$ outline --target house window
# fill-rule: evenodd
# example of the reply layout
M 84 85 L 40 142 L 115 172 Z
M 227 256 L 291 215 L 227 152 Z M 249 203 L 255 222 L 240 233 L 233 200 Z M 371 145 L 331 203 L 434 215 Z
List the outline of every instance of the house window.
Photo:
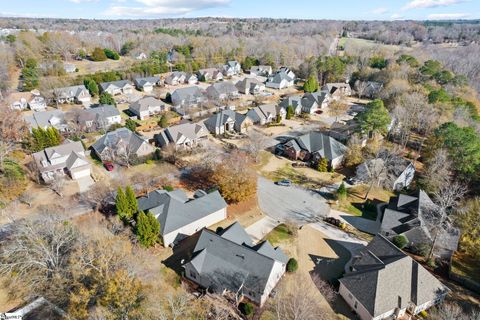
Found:
M 196 279 L 196 274 L 192 271 L 190 271 L 190 274 L 191 278 Z
M 357 309 L 358 303 L 359 302 L 355 301 L 354 306 L 355 309 Z
M 398 296 L 398 308 L 401 309 L 402 307 L 402 300 L 401 296 Z

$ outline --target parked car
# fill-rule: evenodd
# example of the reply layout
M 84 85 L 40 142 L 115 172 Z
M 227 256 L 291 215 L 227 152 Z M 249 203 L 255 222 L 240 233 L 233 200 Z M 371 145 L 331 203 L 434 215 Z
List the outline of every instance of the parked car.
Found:
M 112 162 L 104 162 L 103 164 L 107 171 L 112 171 L 114 170 L 114 166 Z
M 291 181 L 286 179 L 278 181 L 275 183 L 280 186 L 291 186 Z

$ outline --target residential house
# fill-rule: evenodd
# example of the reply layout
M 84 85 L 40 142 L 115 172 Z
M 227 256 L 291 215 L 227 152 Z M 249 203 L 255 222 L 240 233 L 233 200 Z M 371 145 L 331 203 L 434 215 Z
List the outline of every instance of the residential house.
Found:
M 237 221 L 225 229 L 219 230 L 217 233 L 204 228 L 178 244 L 182 253 L 181 258 L 184 270 L 184 278 L 214 293 L 221 295 L 229 295 L 238 302 L 247 300 L 262 307 L 285 272 L 288 258 L 279 247 L 274 247 L 267 241 L 263 241 L 255 245 L 252 239 Z
M 154 77 L 156 76 L 152 77 L 134 78 L 134 84 L 137 89 L 146 93 L 148 93 L 152 92 L 154 87 L 160 85 L 161 81 L 160 77 Z
M 191 85 L 197 84 L 198 82 L 198 78 L 196 74 L 192 73 L 187 73 L 186 77 L 185 78 L 185 83 Z
M 246 115 L 251 119 L 254 124 L 264 125 L 278 120 L 283 121 L 286 117 L 286 110 L 283 108 L 274 104 L 266 104 L 250 109 Z
M 377 235 L 369 244 L 356 255 L 352 257 L 350 269 L 339 280 L 340 284 L 339 293 L 361 320 L 400 319 L 406 319 L 442 302 L 449 290 L 447 287 L 421 265 L 403 252 L 387 239 L 381 235 Z
M 136 158 L 143 158 L 149 156 L 155 151 L 154 147 L 149 144 L 148 141 L 126 128 L 119 128 L 114 131 L 108 132 L 97 140 L 91 147 L 99 159 L 103 161 L 115 161 L 127 163 Z
M 297 160 L 317 162 L 321 159 L 327 159 L 329 167 L 337 168 L 342 164 L 347 147 L 333 138 L 322 133 L 318 132 L 311 132 L 291 139 L 285 142 L 281 145 L 281 149 L 283 149 L 283 153 L 289 158 L 293 160 Z
M 273 71 L 271 66 L 264 65 L 261 65 L 257 66 L 252 66 L 250 70 L 250 74 L 253 75 L 257 76 L 266 77 L 270 76 L 273 72 Z
M 312 114 L 322 109 L 326 108 L 331 101 L 331 96 L 328 91 L 320 90 L 312 93 L 305 93 L 302 99 L 302 112 L 305 113 Z
M 240 93 L 248 95 L 249 94 L 255 95 L 259 94 L 264 91 L 265 91 L 265 84 L 254 78 L 244 78 L 244 79 L 236 83 L 236 87 Z
M 159 147 L 165 147 L 169 145 L 174 145 L 175 149 L 182 148 L 191 148 L 196 146 L 203 140 L 207 139 L 208 135 L 208 130 L 203 123 L 192 123 L 189 122 L 169 127 L 154 136 L 155 141 Z
M 415 167 L 412 162 L 398 155 L 391 155 L 386 153 L 380 154 L 378 158 L 368 160 L 357 167 L 355 180 L 359 182 L 366 182 L 371 181 L 371 176 L 373 175 L 377 176 L 378 186 L 382 186 L 398 192 L 406 187 L 407 189 L 413 180 L 415 172 Z
M 201 69 L 197 72 L 197 76 L 199 81 L 207 82 L 212 81 L 219 81 L 223 80 L 223 75 L 221 71 L 215 68 L 210 68 L 206 69 Z
M 121 117 L 120 113 L 116 107 L 111 105 L 98 105 L 98 106 L 83 110 L 80 111 L 77 118 L 77 122 L 83 129 L 90 130 L 106 130 L 114 124 L 121 124 Z
M 217 82 L 210 85 L 206 90 L 207 97 L 212 100 L 220 100 L 235 99 L 239 97 L 239 93 L 237 88 L 232 82 L 228 81 L 223 81 L 221 82 Z
M 195 86 L 180 88 L 175 90 L 171 95 L 171 101 L 174 106 L 189 106 L 196 105 L 202 102 L 206 101 L 206 97 L 199 87 Z
M 85 157 L 85 151 L 81 142 L 66 140 L 64 143 L 58 146 L 47 148 L 42 151 L 33 154 L 34 161 L 41 177 L 43 181 L 48 183 L 67 174 L 73 179 L 77 179 L 90 176 L 91 172 L 91 166 L 89 161 Z
M 129 110 L 137 116 L 139 120 L 144 120 L 150 117 L 169 110 L 169 106 L 160 100 L 153 97 L 144 97 L 129 105 Z
M 237 61 L 228 61 L 226 65 L 223 66 L 223 75 L 227 77 L 230 77 L 241 74 L 242 72 L 241 66 L 239 62 Z
M 376 98 L 378 97 L 380 93 L 383 88 L 383 83 L 379 82 L 369 81 L 365 81 L 357 80 L 354 85 L 354 88 L 358 96 L 362 97 L 366 97 L 371 99 Z
M 33 90 L 29 92 L 16 92 L 9 95 L 7 102 L 12 110 L 25 110 L 27 107 L 34 111 L 44 111 L 47 107 L 45 99 L 43 98 L 38 90 Z
M 66 73 L 75 73 L 77 71 L 77 67 L 74 64 L 70 63 L 64 63 L 64 65 L 63 66 Z
M 175 71 L 165 78 L 165 84 L 176 86 L 177 85 L 185 83 L 187 78 L 187 74 L 184 72 L 179 71 Z
M 334 99 L 338 99 L 344 96 L 351 96 L 352 92 L 350 85 L 347 83 L 327 83 L 320 89 L 327 91 Z
M 113 96 L 123 94 L 133 94 L 134 90 L 134 87 L 132 83 L 128 80 L 118 80 L 120 81 L 116 81 L 100 83 L 100 91 L 102 92 L 106 92 L 112 95 Z
M 287 110 L 289 106 L 292 106 L 294 110 L 294 114 L 296 115 L 300 115 L 302 111 L 302 95 L 295 95 L 293 96 L 289 96 L 285 98 L 279 103 L 279 107 L 283 108 L 283 109 Z
M 278 89 L 282 89 L 286 88 L 291 87 L 294 85 L 295 74 L 290 70 L 287 68 L 281 68 L 281 69 L 274 74 L 273 74 L 269 76 L 265 85 L 269 88 Z
M 362 147 L 365 147 L 368 139 L 368 135 L 362 134 L 359 127 L 359 123 L 354 119 L 344 121 L 337 121 L 332 124 L 328 130 L 324 130 L 326 134 L 341 142 L 342 143 L 347 144 L 351 137 L 355 135 L 359 138 L 361 143 Z
M 138 208 L 143 211 L 152 213 L 160 224 L 160 235 L 164 246 L 168 247 L 204 228 L 208 227 L 226 219 L 227 217 L 227 204 L 218 191 L 207 193 L 202 190 L 195 192 L 193 199 L 188 198 L 187 194 L 182 190 L 178 189 L 170 192 L 163 190 L 158 190 L 148 193 L 146 196 L 138 198 Z
M 220 135 L 226 132 L 230 132 L 245 133 L 249 127 L 253 124 L 252 120 L 246 115 L 230 110 L 224 110 L 213 115 L 204 122 L 209 131 L 213 134 Z
M 56 102 L 61 104 L 66 103 L 79 103 L 77 104 L 89 103 L 91 99 L 91 95 L 87 89 L 84 85 L 80 85 L 76 86 L 73 86 L 61 88 L 57 88 L 53 90 L 53 95 Z
M 35 112 L 31 115 L 25 117 L 26 122 L 29 123 L 30 129 L 35 128 L 41 128 L 46 129 L 50 127 L 53 127 L 57 129 L 62 132 L 68 131 L 68 125 L 65 119 L 65 114 L 62 110 L 54 109 L 56 110 L 47 111 Z
M 422 190 L 419 190 L 409 195 L 403 194 L 391 198 L 388 204 L 381 204 L 378 208 L 381 219 L 381 224 L 380 233 L 385 236 L 391 239 L 395 236 L 400 235 L 404 235 L 408 240 L 408 246 L 414 251 L 425 245 L 429 246 L 432 242 L 433 236 L 429 227 L 425 221 L 438 215 L 438 208 L 429 197 L 427 193 Z M 460 233 L 458 229 L 451 225 L 450 221 L 445 221 L 440 229 L 436 243 L 435 254 L 444 259 L 449 259 L 457 249 Z

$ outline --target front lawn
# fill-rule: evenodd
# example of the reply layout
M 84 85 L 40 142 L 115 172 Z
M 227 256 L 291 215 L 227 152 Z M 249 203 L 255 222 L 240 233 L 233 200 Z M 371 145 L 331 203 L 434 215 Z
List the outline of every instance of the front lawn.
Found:
M 292 167 L 289 162 L 282 167 L 272 172 L 263 172 L 263 175 L 270 180 L 277 181 L 285 179 L 290 180 L 294 184 L 302 186 L 307 188 L 318 189 L 322 187 L 330 185 L 341 180 L 342 176 L 338 173 L 320 172 L 308 167 L 304 167 L 296 168 Z
M 272 245 L 273 246 L 278 246 L 280 243 L 290 241 L 295 235 L 296 230 L 293 230 L 294 227 L 283 224 L 281 224 L 276 227 L 268 234 L 266 235 L 265 240 L 268 240 Z
M 469 256 L 465 254 L 460 252 L 456 252 L 453 257 L 451 267 L 452 272 L 466 278 L 472 279 L 470 280 L 480 283 L 480 264 L 476 260 Z

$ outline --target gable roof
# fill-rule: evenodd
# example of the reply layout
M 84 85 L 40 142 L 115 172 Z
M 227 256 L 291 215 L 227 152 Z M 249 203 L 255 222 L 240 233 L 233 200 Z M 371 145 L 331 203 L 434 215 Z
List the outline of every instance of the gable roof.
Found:
M 136 78 L 134 80 L 135 85 L 139 87 L 142 87 L 147 84 L 156 85 L 160 80 L 160 78 L 155 76 L 154 77 L 150 77 Z
M 322 158 L 326 158 L 328 160 L 332 160 L 344 155 L 347 149 L 347 147 L 333 138 L 329 136 L 319 132 L 311 132 L 295 138 L 294 139 L 298 145 L 298 147 L 311 153 L 318 153 Z
M 163 190 L 157 190 L 149 193 L 144 197 L 138 198 L 139 209 L 145 211 L 149 211 L 159 220 L 161 228 L 160 233 L 163 235 L 169 233 L 227 207 L 227 204 L 218 191 L 215 191 L 193 199 L 189 199 L 183 190 L 178 189 L 171 192 Z
M 225 95 L 231 94 L 239 92 L 237 88 L 232 82 L 228 81 L 221 81 L 223 82 L 218 82 L 214 83 L 206 89 L 208 90 L 206 91 L 212 92 L 212 91 L 218 94 L 218 95 L 227 94 Z
M 118 116 L 120 116 L 120 113 L 116 107 L 111 105 L 107 105 L 103 104 L 105 105 L 100 105 L 95 107 L 83 110 L 82 109 L 80 113 L 78 119 L 79 122 L 92 121 L 92 120 L 101 121 L 111 117 Z
M 128 80 L 120 80 L 116 81 L 106 82 L 100 83 L 100 86 L 103 91 L 104 90 L 108 89 L 108 87 L 113 86 L 119 88 L 125 88 L 123 87 L 130 85 L 131 87 L 132 83 Z
M 40 172 L 49 171 L 66 167 L 70 170 L 72 168 L 86 165 L 90 165 L 89 164 L 88 160 L 83 156 L 84 148 L 81 142 L 77 141 L 65 140 L 63 144 L 56 146 L 47 148 L 39 152 L 34 153 L 33 156 L 34 159 Z M 51 164 L 51 161 L 60 158 L 68 156 L 64 162 L 55 165 Z M 47 161 L 48 165 L 43 167 L 42 161 Z
M 85 93 L 85 94 L 89 93 L 85 86 L 83 85 L 78 85 L 76 86 L 72 86 L 60 88 L 55 88 L 53 91 L 56 97 L 59 98 L 71 98 L 78 97 L 80 94 Z
M 176 143 L 184 137 L 191 141 L 199 139 L 208 135 L 208 131 L 205 126 L 202 122 L 194 123 L 187 122 L 185 123 L 173 126 L 167 128 L 160 133 L 164 135 L 163 139 L 167 139 L 169 143 L 170 142 Z
M 56 110 L 46 111 L 35 112 L 30 116 L 26 116 L 25 119 L 30 125 L 31 128 L 40 128 L 38 127 L 44 128 L 52 126 L 56 127 L 56 124 L 52 124 L 52 120 L 60 120 L 59 126 L 66 125 L 65 117 L 65 113 L 61 110 L 55 109 Z
M 203 94 L 199 87 L 195 86 L 189 86 L 191 87 L 186 87 L 177 89 L 171 94 L 172 98 L 173 99 L 184 100 L 193 101 L 199 98 L 203 97 Z
M 405 308 L 410 301 L 418 306 L 444 295 L 449 290 L 444 285 L 414 260 L 400 250 L 383 236 L 377 235 L 357 256 L 352 258 L 352 271 L 346 273 L 343 278 L 339 279 L 340 283 L 344 285 L 367 310 L 371 316 L 375 317 L 398 307 L 400 296 L 401 308 Z
M 264 245 L 256 246 L 251 246 L 241 243 L 251 242 L 251 238 L 246 233 L 242 226 L 236 222 L 218 234 L 206 229 L 200 231 L 195 235 L 191 237 L 196 237 L 196 242 L 191 254 L 191 260 L 185 264 L 191 264 L 200 275 L 209 281 L 211 288 L 217 292 L 221 292 L 225 289 L 236 292 L 241 288 L 250 293 L 254 293 L 256 297 L 262 296 L 266 289 L 269 278 L 276 261 L 283 263 L 287 263 L 271 257 L 267 254 L 263 254 L 265 250 L 270 252 Z M 277 257 L 285 260 L 283 252 L 276 247 Z
M 134 111 L 138 114 L 143 111 L 148 111 L 149 107 L 156 106 L 162 106 L 166 104 L 162 102 L 162 101 L 154 97 L 150 96 L 148 96 L 140 99 L 130 105 L 129 108 L 130 109 Z
M 258 80 L 254 78 L 244 78 L 243 80 L 239 81 L 235 84 L 235 86 L 238 90 L 239 91 L 245 93 L 249 93 L 251 89 L 255 88 L 257 86 L 261 86 L 264 84 Z
M 107 148 L 112 149 L 116 149 L 119 143 L 122 142 L 129 146 L 131 152 L 136 153 L 138 150 L 146 141 L 135 133 L 126 128 L 120 128 L 113 131 L 107 133 L 98 139 L 91 147 L 99 154 L 103 152 Z

